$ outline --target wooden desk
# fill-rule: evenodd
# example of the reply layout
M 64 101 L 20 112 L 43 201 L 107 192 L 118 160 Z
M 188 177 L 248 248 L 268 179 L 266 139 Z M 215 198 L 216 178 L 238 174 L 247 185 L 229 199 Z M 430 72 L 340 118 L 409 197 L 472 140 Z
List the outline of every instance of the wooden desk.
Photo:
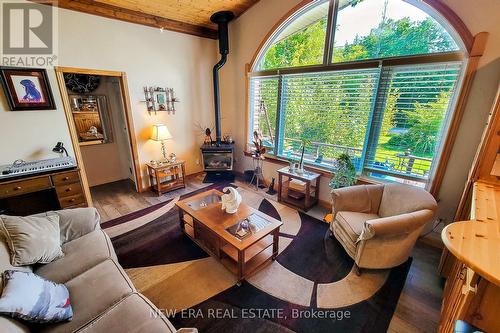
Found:
M 63 171 L 46 173 L 38 175 L 18 178 L 0 182 L 0 202 L 8 214 L 19 215 L 27 215 L 42 212 L 53 209 L 62 209 L 84 207 L 88 207 L 83 191 L 78 169 L 72 169 Z
M 160 197 L 162 193 L 185 187 L 185 161 L 180 160 L 172 163 L 168 163 L 156 164 L 147 163 L 148 173 L 150 180 L 151 189 L 159 194 Z
M 268 262 L 275 259 L 278 253 L 279 229 L 283 223 L 253 208 L 241 203 L 238 210 L 235 214 L 229 214 L 221 209 L 220 197 L 222 193 L 216 190 L 210 190 L 176 202 L 179 209 L 181 230 L 196 243 L 213 257 L 220 261 L 224 266 L 237 276 L 239 286 L 243 279 L 254 273 Z M 226 228 L 230 227 L 253 214 L 258 215 L 269 222 L 265 227 L 241 240 L 227 231 Z
M 474 184 L 471 215 L 472 220 L 453 223 L 445 227 L 442 232 L 442 239 L 447 248 L 457 259 L 446 284 L 443 303 L 439 332 L 452 332 L 455 320 L 463 320 L 487 332 L 493 332 L 500 329 L 500 318 L 496 312 L 500 307 L 500 186 L 479 181 Z

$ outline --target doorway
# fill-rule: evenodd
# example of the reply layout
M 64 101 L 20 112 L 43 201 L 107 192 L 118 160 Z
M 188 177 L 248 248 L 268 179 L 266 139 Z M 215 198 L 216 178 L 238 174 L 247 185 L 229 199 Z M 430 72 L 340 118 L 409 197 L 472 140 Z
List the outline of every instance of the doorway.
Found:
M 57 67 L 56 72 L 76 160 L 81 172 L 88 203 L 92 202 L 90 191 L 90 187 L 101 186 L 119 181 L 130 181 L 137 191 L 141 192 L 142 187 L 134 129 L 131 113 L 126 73 L 120 72 L 62 67 Z

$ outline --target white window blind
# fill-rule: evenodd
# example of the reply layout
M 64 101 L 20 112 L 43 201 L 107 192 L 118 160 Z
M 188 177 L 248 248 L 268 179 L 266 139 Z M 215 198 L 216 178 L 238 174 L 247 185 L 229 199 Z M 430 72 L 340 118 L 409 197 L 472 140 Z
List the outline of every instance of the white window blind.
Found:
M 250 120 L 249 143 L 251 143 L 253 130 L 260 132 L 271 154 L 288 159 L 300 159 L 302 140 L 306 139 L 305 162 L 334 171 L 336 158 L 342 153 L 347 153 L 352 159 L 357 171 L 371 177 L 383 178 L 424 186 L 430 178 L 441 147 L 462 68 L 462 62 L 437 63 L 397 66 L 384 66 L 377 68 L 344 70 L 256 77 L 250 78 Z
M 331 168 L 333 160 L 341 153 L 348 153 L 359 168 L 372 107 L 374 101 L 379 74 L 379 68 L 372 69 L 345 70 L 339 71 L 288 75 L 284 75 L 281 99 L 280 137 L 279 155 L 287 158 L 299 156 L 303 137 L 310 141 L 306 148 L 306 161 L 325 165 Z
M 248 142 L 251 143 L 253 139 L 253 132 L 257 131 L 262 135 L 264 144 L 269 148 L 272 154 L 275 144 L 275 139 L 276 121 L 278 97 L 278 89 L 279 79 L 276 75 L 271 77 L 254 77 L 250 79 L 250 125 Z
M 370 175 L 384 178 L 394 176 L 417 181 L 428 181 L 436 155 L 436 151 L 440 146 L 443 137 L 449 109 L 461 70 L 461 63 L 457 62 L 448 63 L 426 64 L 386 67 L 382 68 L 381 77 L 372 125 L 365 163 L 365 171 L 370 171 Z

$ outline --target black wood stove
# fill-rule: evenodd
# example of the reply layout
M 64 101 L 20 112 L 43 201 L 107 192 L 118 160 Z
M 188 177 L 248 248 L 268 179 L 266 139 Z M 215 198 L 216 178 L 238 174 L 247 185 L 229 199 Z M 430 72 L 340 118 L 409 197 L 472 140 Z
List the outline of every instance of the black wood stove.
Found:
M 232 181 L 234 180 L 233 166 L 234 162 L 234 147 L 233 143 L 224 143 L 222 139 L 220 117 L 220 102 L 219 79 L 219 70 L 223 67 L 227 60 L 227 56 L 229 52 L 228 23 L 234 18 L 234 14 L 229 11 L 222 11 L 216 13 L 211 16 L 210 20 L 218 25 L 218 29 L 219 51 L 221 55 L 220 61 L 214 66 L 213 71 L 214 96 L 215 118 L 216 140 L 209 144 L 204 144 L 201 148 L 204 170 L 207 174 L 204 180 L 205 184 L 223 180 Z

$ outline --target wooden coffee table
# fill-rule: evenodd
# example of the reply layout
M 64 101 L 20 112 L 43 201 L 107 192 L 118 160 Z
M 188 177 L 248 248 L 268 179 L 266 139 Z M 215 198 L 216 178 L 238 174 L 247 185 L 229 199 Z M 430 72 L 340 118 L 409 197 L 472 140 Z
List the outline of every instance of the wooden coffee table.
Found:
M 180 225 L 183 232 L 208 253 L 218 260 L 236 276 L 240 285 L 242 280 L 254 273 L 276 257 L 278 253 L 279 229 L 283 223 L 243 203 L 242 202 L 236 214 L 229 214 L 221 209 L 220 197 L 224 194 L 216 190 L 210 190 L 177 202 L 176 204 L 179 209 Z M 252 214 L 256 214 L 265 220 L 266 226 L 241 240 L 225 229 L 228 228 L 251 216 Z

